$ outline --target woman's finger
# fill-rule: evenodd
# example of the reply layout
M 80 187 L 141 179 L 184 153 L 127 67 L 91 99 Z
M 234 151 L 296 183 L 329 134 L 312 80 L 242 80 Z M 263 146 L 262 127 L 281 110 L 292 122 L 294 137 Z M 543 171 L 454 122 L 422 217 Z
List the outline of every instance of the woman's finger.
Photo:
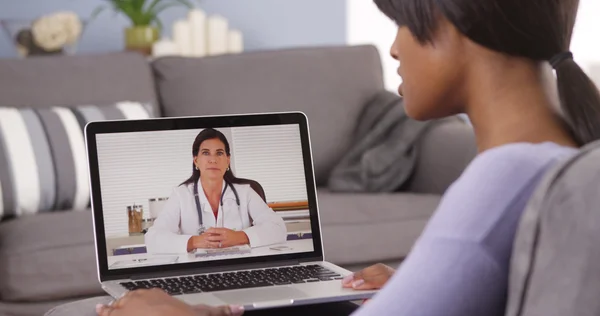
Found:
M 114 309 L 113 307 L 101 304 L 97 304 L 99 305 L 96 305 L 96 312 L 98 316 L 110 316 L 110 315 Z
M 355 273 L 351 273 L 353 274 L 348 275 L 342 279 L 342 283 L 344 286 L 345 287 L 351 287 L 351 286 L 355 279 Z
M 243 307 L 239 306 L 224 306 L 214 307 L 203 305 L 194 306 L 195 310 L 205 312 L 201 315 L 212 316 L 239 316 L 243 315 L 244 311 Z
M 118 299 L 111 304 L 110 305 L 111 308 L 118 308 L 122 306 L 133 296 L 135 296 L 144 290 L 138 290 L 136 291 L 129 291 L 124 294 Z
M 351 286 L 355 290 L 371 290 L 378 289 L 381 287 L 378 285 L 366 282 L 363 280 L 356 280 L 358 281 L 354 281 Z
M 364 280 L 369 278 L 369 272 L 368 268 L 361 270 L 354 273 L 346 277 L 343 281 L 345 281 L 346 284 L 350 284 L 350 285 L 354 282 L 358 281 L 359 280 Z

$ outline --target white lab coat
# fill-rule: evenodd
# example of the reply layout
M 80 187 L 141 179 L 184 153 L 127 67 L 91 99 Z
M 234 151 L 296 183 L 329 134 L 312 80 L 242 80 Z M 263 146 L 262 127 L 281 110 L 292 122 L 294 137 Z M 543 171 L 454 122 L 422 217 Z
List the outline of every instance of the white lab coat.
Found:
M 239 231 L 243 230 L 249 238 L 251 248 L 284 242 L 287 238 L 287 230 L 283 219 L 273 211 L 249 185 L 241 184 L 234 184 L 241 202 L 238 210 L 235 194 L 229 186 L 223 195 L 223 206 L 219 205 L 217 220 L 199 181 L 198 182 L 198 194 L 202 212 L 203 223 L 205 228 L 218 227 L 223 227 Z M 197 234 L 200 227 L 198 214 L 193 193 L 193 184 L 179 186 L 175 188 L 153 225 L 145 235 L 145 241 L 148 252 L 169 254 L 174 253 L 187 253 L 187 246 L 189 238 Z

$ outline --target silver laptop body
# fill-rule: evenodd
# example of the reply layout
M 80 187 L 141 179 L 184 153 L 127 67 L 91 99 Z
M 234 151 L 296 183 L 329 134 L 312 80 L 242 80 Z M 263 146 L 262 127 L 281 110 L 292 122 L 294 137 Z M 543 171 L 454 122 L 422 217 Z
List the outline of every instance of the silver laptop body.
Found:
M 114 298 L 119 298 L 130 289 L 159 287 L 179 290 L 183 281 L 187 290 L 170 292 L 173 296 L 190 304 L 225 305 L 240 305 L 249 310 L 365 299 L 372 297 L 376 291 L 357 291 L 342 288 L 341 278 L 352 272 L 325 261 L 316 193 L 308 121 L 303 112 L 276 113 L 130 120 L 91 122 L 85 128 L 86 146 L 89 166 L 98 276 L 102 288 Z M 241 161 L 252 157 L 236 157 L 236 143 L 244 140 L 248 132 L 259 133 L 263 138 L 288 143 L 296 141 L 299 147 L 294 150 L 302 156 L 289 157 L 302 160 L 308 210 L 294 210 L 287 212 L 278 212 L 286 221 L 286 227 L 306 225 L 298 231 L 288 231 L 288 240 L 284 243 L 251 250 L 245 253 L 179 254 L 159 256 L 148 253 L 143 244 L 143 234 L 132 220 L 135 232 L 131 233 L 131 214 L 137 207 L 119 200 L 122 196 L 129 197 L 128 184 L 119 193 L 109 184 L 126 182 L 138 176 L 126 171 L 133 152 L 139 160 L 146 159 L 154 151 L 167 152 L 186 151 L 185 161 L 191 161 L 190 147 L 193 140 L 181 141 L 181 149 L 171 142 L 160 143 L 171 138 L 181 140 L 206 128 L 212 128 L 225 132 L 232 141 L 232 157 Z M 142 226 L 152 221 L 153 214 L 160 205 L 161 197 L 141 195 L 145 181 L 138 180 L 129 200 L 138 204 L 147 214 L 142 221 Z M 206 288 L 206 281 L 232 280 L 238 285 L 232 290 L 229 285 Z M 290 282 L 272 282 L 291 272 L 295 279 Z M 180 183 L 164 183 L 164 191 Z M 123 170 L 116 169 L 122 160 Z M 269 284 L 264 286 L 266 274 Z M 173 169 L 173 174 L 184 172 Z M 191 167 L 186 162 L 185 171 Z M 152 146 L 165 147 L 156 150 Z M 257 288 L 252 284 L 264 284 Z

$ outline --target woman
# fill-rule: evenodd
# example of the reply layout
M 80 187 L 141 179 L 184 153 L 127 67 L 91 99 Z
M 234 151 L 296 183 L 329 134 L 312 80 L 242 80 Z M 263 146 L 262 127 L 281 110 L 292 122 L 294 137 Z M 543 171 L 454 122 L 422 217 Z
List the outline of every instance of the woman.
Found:
M 506 302 L 509 264 L 515 232 L 524 207 L 543 174 L 558 161 L 575 153 L 579 147 L 600 138 L 600 96 L 597 89 L 572 58 L 569 48 L 578 5 L 578 0 L 375 0 L 380 9 L 398 24 L 398 32 L 390 54 L 401 63 L 399 73 L 404 79 L 399 92 L 403 95 L 407 113 L 413 118 L 420 120 L 435 119 L 466 112 L 472 122 L 477 138 L 478 154 L 461 176 L 447 191 L 434 215 L 410 253 L 397 272 L 383 265 L 373 266 L 344 279 L 343 286 L 356 289 L 383 288 L 374 298 L 357 311 L 354 315 L 413 315 L 424 316 L 503 315 Z
M 286 241 L 287 232 L 283 219 L 274 212 L 251 186 L 252 181 L 236 178 L 230 169 L 231 150 L 226 137 L 220 132 L 214 129 L 205 129 L 197 135 L 192 147 L 193 170 L 190 178 L 174 189 L 166 205 L 145 237 L 146 245 L 150 253 L 185 253 L 197 249 L 218 248 L 245 245 L 259 247 Z
M 373 266 L 344 280 L 344 286 L 358 289 L 383 288 L 373 301 L 365 305 L 356 315 L 503 315 L 506 303 L 511 250 L 518 223 L 527 202 L 543 174 L 559 160 L 575 153 L 579 147 L 600 138 L 600 98 L 598 90 L 573 59 L 569 47 L 578 8 L 578 0 L 375 0 L 380 9 L 400 26 L 390 54 L 402 64 L 399 71 L 404 83 L 399 90 L 404 97 L 407 114 L 416 119 L 425 120 L 466 112 L 474 126 L 479 153 L 460 177 L 446 192 L 438 208 L 411 252 L 397 272 L 383 265 Z

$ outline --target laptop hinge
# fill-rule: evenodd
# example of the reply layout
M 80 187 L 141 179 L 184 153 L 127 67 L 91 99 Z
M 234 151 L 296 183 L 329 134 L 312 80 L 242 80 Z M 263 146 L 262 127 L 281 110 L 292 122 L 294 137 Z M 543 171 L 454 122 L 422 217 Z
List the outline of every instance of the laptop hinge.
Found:
M 231 271 L 246 270 L 270 268 L 281 266 L 289 266 L 301 264 L 299 260 L 291 260 L 289 261 L 282 261 L 272 262 L 256 263 L 239 265 L 215 267 L 195 269 L 183 270 L 167 272 L 163 271 L 154 273 L 146 274 L 136 274 L 135 276 L 131 276 L 130 279 L 135 280 L 154 278 L 173 277 L 197 274 L 215 273 Z
M 324 261 L 324 258 L 322 257 L 317 257 L 315 258 L 304 258 L 299 260 L 300 263 L 313 262 L 320 262 Z

